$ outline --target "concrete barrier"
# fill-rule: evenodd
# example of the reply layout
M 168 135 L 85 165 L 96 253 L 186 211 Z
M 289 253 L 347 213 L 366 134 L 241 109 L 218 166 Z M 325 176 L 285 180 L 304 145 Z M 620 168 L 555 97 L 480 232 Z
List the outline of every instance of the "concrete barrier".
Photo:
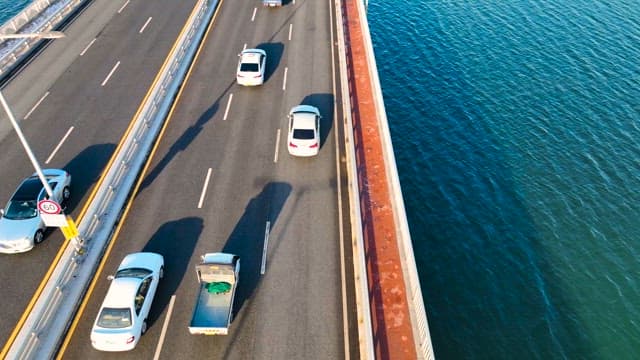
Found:
M 345 67 L 343 78 L 347 81 L 347 89 L 343 90 L 343 98 L 348 99 L 350 108 L 345 105 L 346 122 L 348 127 L 345 132 L 350 136 L 354 148 L 355 168 L 350 174 L 350 182 L 355 184 L 353 206 L 358 208 L 352 211 L 360 216 L 360 230 L 363 238 L 356 243 L 365 254 L 364 265 L 368 271 L 368 292 L 371 315 L 371 335 L 374 357 L 381 359 L 433 359 L 434 355 L 408 227 L 388 124 L 363 2 L 359 0 L 342 0 L 339 5 L 342 11 L 339 27 L 344 33 Z
M 36 294 L 37 302 L 25 310 L 26 319 L 17 326 L 1 355 L 9 359 L 47 359 L 54 358 L 66 330 L 72 319 L 107 244 L 131 189 L 164 121 L 176 94 L 185 76 L 208 24 L 218 4 L 218 0 L 199 0 L 154 82 L 149 93 L 106 168 L 106 172 L 90 197 L 90 205 L 78 225 L 80 236 L 83 240 L 84 253 L 78 253 L 73 243 L 68 243 L 65 249 L 54 261 L 55 268 L 48 278 L 42 281 L 47 283 L 40 293 Z

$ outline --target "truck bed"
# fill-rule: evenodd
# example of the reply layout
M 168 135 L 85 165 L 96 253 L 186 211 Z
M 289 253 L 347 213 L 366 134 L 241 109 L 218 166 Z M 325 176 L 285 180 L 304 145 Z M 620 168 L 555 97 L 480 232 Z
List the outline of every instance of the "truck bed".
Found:
M 235 290 L 235 283 L 229 292 L 222 294 L 209 293 L 204 284 L 201 284 L 197 302 L 189 328 L 190 334 L 227 334 L 229 325 Z
M 282 0 L 262 0 L 262 2 L 263 6 L 274 7 L 279 6 L 277 7 L 282 6 Z

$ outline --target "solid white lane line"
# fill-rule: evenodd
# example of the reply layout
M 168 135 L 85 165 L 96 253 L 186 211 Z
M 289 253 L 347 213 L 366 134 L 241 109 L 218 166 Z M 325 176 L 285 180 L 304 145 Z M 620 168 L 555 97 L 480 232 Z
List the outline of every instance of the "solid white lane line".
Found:
M 268 245 L 269 235 L 270 225 L 270 221 L 267 221 L 266 223 L 264 239 L 263 252 L 261 268 L 261 274 L 262 276 L 265 272 L 266 264 L 266 257 Z
M 227 118 L 231 103 L 233 96 L 232 92 L 229 97 L 225 112 L 223 118 L 223 120 L 227 121 Z
M 86 52 L 93 44 L 97 39 L 95 37 L 84 49 L 84 50 L 78 55 L 83 56 Z
M 125 7 L 129 4 L 130 0 L 127 0 L 123 5 L 118 11 L 117 13 L 121 13 Z
M 291 41 L 292 37 L 292 25 L 291 23 L 289 27 L 288 40 Z
M 284 91 L 286 89 L 286 85 L 287 77 L 288 67 L 285 67 L 284 72 L 284 76 L 282 90 Z
M 257 10 L 257 7 L 254 7 L 253 15 L 252 16 L 251 21 L 253 22 L 255 19 L 256 14 Z
M 274 159 L 274 163 L 277 163 L 278 156 L 279 150 L 279 143 L 281 135 L 281 129 L 278 129 L 277 132 L 276 143 Z
M 101 86 L 105 86 L 105 85 L 108 81 L 115 71 L 119 66 L 120 65 L 120 61 L 118 61 L 112 69 L 107 76 L 103 81 L 101 85 Z
M 55 148 L 47 159 L 46 158 L 45 164 L 49 164 L 49 163 L 55 155 L 62 145 L 66 140 L 70 134 L 74 129 L 74 128 L 72 125 L 68 130 L 67 132 Z
M 26 120 L 32 113 L 40 104 L 49 94 L 48 90 L 39 100 L 24 117 L 23 119 Z
M 143 33 L 143 32 L 146 27 L 150 22 L 152 19 L 152 17 L 149 17 L 145 23 L 139 31 L 139 33 Z
M 247 48 L 247 44 L 245 43 L 243 47 L 243 51 Z
M 210 179 L 212 171 L 212 168 L 209 168 L 207 172 L 207 173 L 203 187 L 199 201 L 198 205 L 198 209 L 202 208 L 203 203 L 206 193 Z
M 163 325 L 161 333 L 156 349 L 153 360 L 158 360 L 160 355 L 160 354 L 164 341 L 174 306 L 176 296 L 175 294 L 171 296 L 171 297 L 166 317 L 164 322 Z

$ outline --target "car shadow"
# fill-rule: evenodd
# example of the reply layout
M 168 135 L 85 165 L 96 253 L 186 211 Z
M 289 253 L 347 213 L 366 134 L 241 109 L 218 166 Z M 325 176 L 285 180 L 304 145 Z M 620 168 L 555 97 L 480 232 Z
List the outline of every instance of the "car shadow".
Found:
M 70 214 L 83 200 L 88 194 L 91 187 L 97 182 L 104 170 L 106 165 L 116 148 L 115 144 L 104 143 L 106 144 L 100 144 L 92 145 L 86 148 L 77 155 L 62 168 L 72 175 L 71 190 L 71 197 L 66 205 L 65 213 Z
M 237 223 L 223 248 L 223 252 L 240 255 L 241 267 L 237 291 L 234 303 L 234 317 L 240 310 L 247 299 L 251 298 L 260 281 L 266 222 L 270 221 L 270 226 L 272 230 L 292 190 L 292 186 L 288 183 L 278 182 L 269 182 L 263 188 L 261 192 L 249 201 L 242 216 Z
M 265 78 L 264 80 L 266 83 L 273 74 L 274 74 L 280 63 L 284 52 L 284 44 L 281 42 L 270 42 L 266 43 L 262 43 L 256 46 L 256 48 L 266 51 L 267 56 L 265 74 Z
M 334 111 L 334 104 L 335 98 L 333 94 L 327 93 L 321 93 L 317 94 L 311 94 L 304 97 L 300 104 L 305 105 L 310 105 L 318 108 L 322 117 L 320 121 L 320 143 L 321 149 L 324 144 L 333 125 Z
M 189 263 L 198 240 L 204 227 L 204 223 L 202 219 L 198 217 L 188 217 L 164 223 L 153 235 L 141 251 L 157 253 L 163 255 L 165 263 L 164 277 L 160 282 L 148 319 L 149 329 L 168 306 L 172 294 L 176 293 L 177 289 L 188 269 Z

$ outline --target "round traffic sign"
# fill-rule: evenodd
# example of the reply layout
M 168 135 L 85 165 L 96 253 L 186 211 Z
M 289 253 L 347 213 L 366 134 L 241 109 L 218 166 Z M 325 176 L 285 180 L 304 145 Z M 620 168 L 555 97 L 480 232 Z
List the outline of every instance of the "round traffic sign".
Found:
M 38 202 L 38 208 L 42 213 L 49 214 L 57 214 L 61 212 L 61 207 L 57 202 L 50 200 L 42 200 Z

